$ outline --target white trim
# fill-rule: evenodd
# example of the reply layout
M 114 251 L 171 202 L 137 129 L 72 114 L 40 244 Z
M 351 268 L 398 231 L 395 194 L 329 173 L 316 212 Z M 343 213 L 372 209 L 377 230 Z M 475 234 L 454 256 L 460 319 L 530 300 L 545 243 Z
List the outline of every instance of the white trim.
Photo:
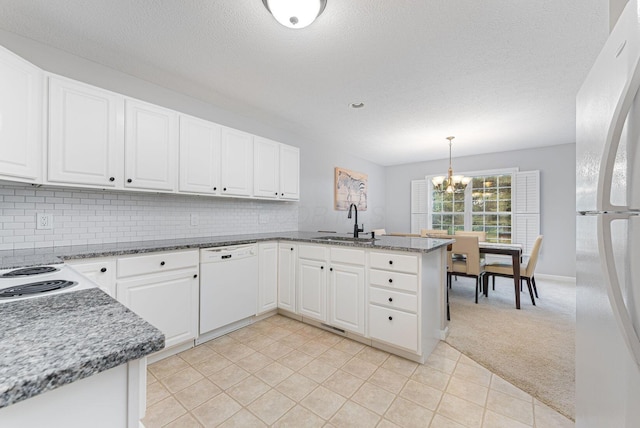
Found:
M 575 286 L 576 282 L 576 277 L 564 276 L 555 275 L 543 274 L 539 274 L 535 273 L 534 277 L 542 280 L 550 280 L 568 283 L 573 283 Z

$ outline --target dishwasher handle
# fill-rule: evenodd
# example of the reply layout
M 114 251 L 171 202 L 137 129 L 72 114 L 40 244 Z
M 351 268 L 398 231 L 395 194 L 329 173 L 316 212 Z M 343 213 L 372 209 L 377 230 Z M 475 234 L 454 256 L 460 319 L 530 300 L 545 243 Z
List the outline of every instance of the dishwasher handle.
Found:
M 232 256 L 232 254 L 228 254 L 227 255 L 223 255 L 222 254 L 221 259 L 230 259 Z

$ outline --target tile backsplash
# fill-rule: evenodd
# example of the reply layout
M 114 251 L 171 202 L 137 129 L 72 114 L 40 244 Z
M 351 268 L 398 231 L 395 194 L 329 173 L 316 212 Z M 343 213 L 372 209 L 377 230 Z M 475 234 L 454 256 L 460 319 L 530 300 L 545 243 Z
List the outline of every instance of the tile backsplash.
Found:
M 199 196 L 93 190 L 55 187 L 36 187 L 24 184 L 0 183 L 0 250 L 108 243 L 252 233 L 292 231 L 298 230 L 298 202 L 263 201 Z M 36 229 L 36 216 L 42 212 L 52 215 L 52 230 Z

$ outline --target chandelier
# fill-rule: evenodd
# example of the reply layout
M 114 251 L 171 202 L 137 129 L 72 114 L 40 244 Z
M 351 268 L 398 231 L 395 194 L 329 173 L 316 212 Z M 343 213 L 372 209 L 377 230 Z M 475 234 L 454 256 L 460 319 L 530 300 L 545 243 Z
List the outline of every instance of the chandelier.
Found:
M 435 191 L 446 191 L 447 193 L 451 193 L 464 191 L 467 185 L 471 181 L 471 177 L 465 177 L 461 175 L 454 175 L 452 167 L 451 154 L 452 140 L 456 137 L 450 136 L 445 139 L 449 140 L 449 167 L 447 176 L 438 176 L 432 178 L 432 183 Z

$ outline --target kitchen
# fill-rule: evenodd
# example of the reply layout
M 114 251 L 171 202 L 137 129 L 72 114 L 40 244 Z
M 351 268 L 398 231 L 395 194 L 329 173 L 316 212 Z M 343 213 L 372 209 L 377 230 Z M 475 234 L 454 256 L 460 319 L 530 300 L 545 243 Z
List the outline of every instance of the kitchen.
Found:
M 59 50 L 20 36 L 20 32 L 8 22 L 0 34 L 0 44 L 49 72 L 161 106 L 300 148 L 300 191 L 299 202 L 189 196 L 185 195 L 85 189 L 48 185 L 35 188 L 29 185 L 8 184 L 0 189 L 4 196 L 3 215 L 11 217 L 11 226 L 5 228 L 1 248 L 8 250 L 28 250 L 42 247 L 130 242 L 163 239 L 183 239 L 251 233 L 330 230 L 349 232 L 353 227 L 344 212 L 332 210 L 332 173 L 335 166 L 346 166 L 354 170 L 367 172 L 369 177 L 369 208 L 359 216 L 367 231 L 380 226 L 393 231 L 409 231 L 409 181 L 429 173 L 437 173 L 446 169 L 446 160 L 434 161 L 405 168 L 393 165 L 386 167 L 353 154 L 368 150 L 347 151 L 312 143 L 317 137 L 299 138 L 300 129 L 274 127 L 267 116 L 256 119 L 254 107 L 240 106 L 219 94 L 204 95 L 196 88 L 167 74 L 143 64 L 136 65 L 148 71 L 146 78 L 133 77 L 137 74 L 123 63 L 120 71 L 100 65 L 100 61 L 90 53 L 72 55 L 69 47 Z M 454 145 L 455 165 L 457 171 L 474 171 L 491 168 L 519 166 L 522 170 L 539 169 L 544 177 L 541 190 L 543 210 L 541 226 L 549 240 L 540 262 L 541 272 L 559 276 L 573 276 L 573 257 L 575 237 L 564 225 L 574 221 L 573 202 L 566 195 L 571 193 L 575 184 L 571 167 L 575 159 L 574 146 L 570 137 L 540 149 L 529 148 L 489 156 L 463 151 L 463 144 Z M 348 104 L 360 98 L 344 99 L 345 109 L 335 121 L 337 127 L 344 122 L 355 123 L 366 118 L 368 106 L 362 111 L 349 111 Z M 42 211 L 51 214 L 52 229 L 36 229 L 34 214 Z M 443 144 L 434 144 L 435 159 L 445 159 Z M 443 141 L 445 136 L 441 131 L 436 140 Z M 592 57 L 598 50 L 597 46 L 592 48 Z M 153 81 L 166 83 L 167 89 Z M 258 3 L 259 12 L 264 12 L 264 7 Z M 321 17 L 331 16 L 328 9 Z M 248 91 L 261 91 L 257 86 Z M 347 96 L 360 96 L 357 91 Z M 476 166 L 479 158 L 483 167 Z M 273 23 L 265 20 L 264 26 Z

